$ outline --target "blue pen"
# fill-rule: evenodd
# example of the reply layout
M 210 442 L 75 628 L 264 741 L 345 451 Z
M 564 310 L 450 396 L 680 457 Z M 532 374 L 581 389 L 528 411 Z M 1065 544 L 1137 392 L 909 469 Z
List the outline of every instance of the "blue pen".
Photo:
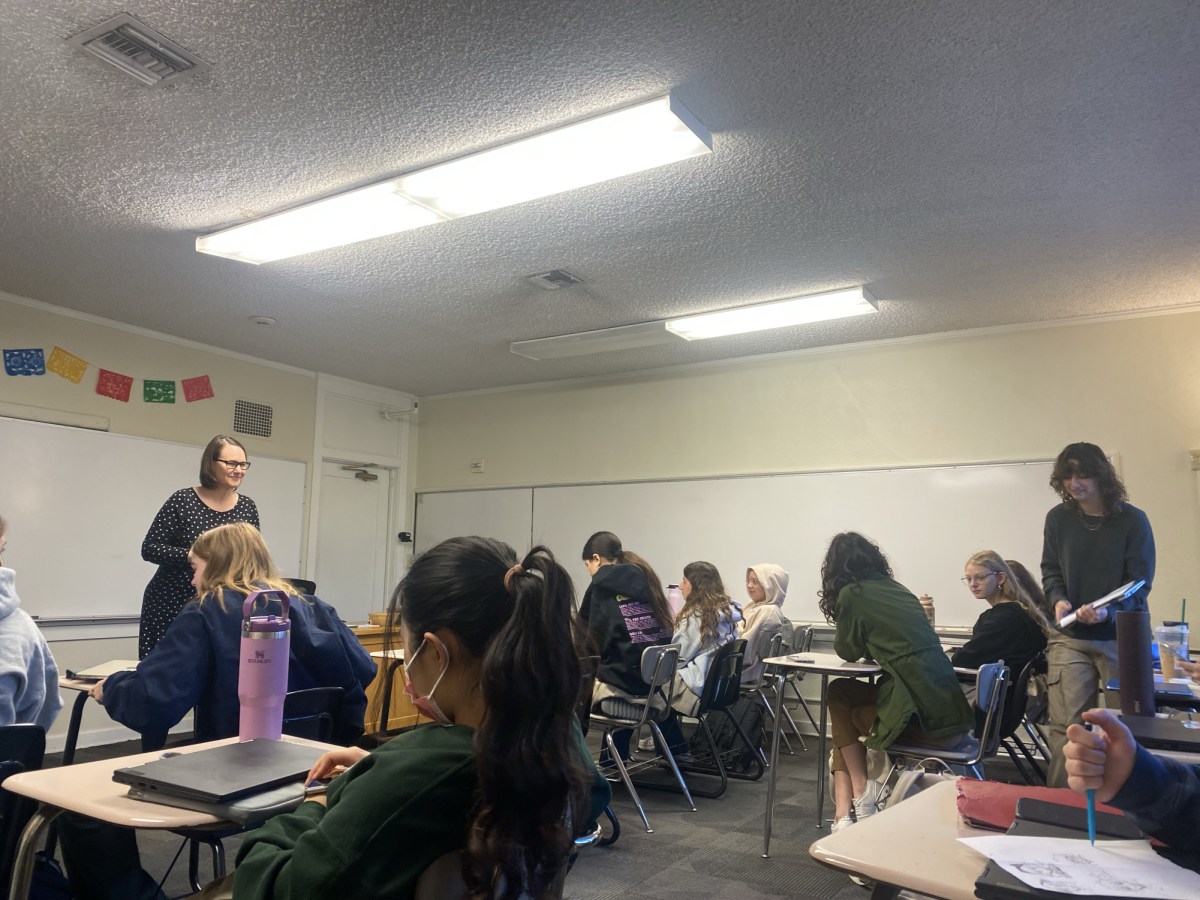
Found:
M 1095 789 L 1087 789 L 1087 819 L 1090 844 L 1094 847 L 1096 836 Z M 1092 732 L 1092 723 L 1085 723 L 1085 727 Z

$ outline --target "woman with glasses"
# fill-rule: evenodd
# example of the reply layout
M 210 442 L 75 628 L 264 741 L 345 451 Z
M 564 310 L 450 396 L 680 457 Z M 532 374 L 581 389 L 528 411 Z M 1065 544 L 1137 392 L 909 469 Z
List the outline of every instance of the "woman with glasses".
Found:
M 971 640 L 954 654 L 952 661 L 955 667 L 973 669 L 1003 660 L 1014 684 L 1025 666 L 1046 649 L 1049 626 L 1044 616 L 1008 563 L 997 552 L 988 550 L 976 553 L 967 561 L 962 580 L 975 598 L 986 602 L 989 608 L 980 615 L 973 628 Z M 1019 698 L 1023 707 L 1024 699 L 1017 697 L 1015 690 L 1009 689 L 1001 727 L 1001 734 L 1011 734 L 1019 723 L 1016 705 Z M 978 736 L 982 728 L 981 711 L 977 711 L 976 732 Z
M 139 634 L 139 659 L 145 659 L 187 602 L 195 596 L 187 551 L 202 533 L 218 526 L 235 522 L 246 522 L 258 529 L 260 525 L 258 512 L 253 500 L 237 492 L 250 466 L 244 446 L 233 437 L 218 434 L 207 445 L 202 456 L 200 468 L 200 485 L 178 491 L 170 497 L 157 514 L 143 542 L 141 551 L 143 559 L 160 566 L 144 591 Z

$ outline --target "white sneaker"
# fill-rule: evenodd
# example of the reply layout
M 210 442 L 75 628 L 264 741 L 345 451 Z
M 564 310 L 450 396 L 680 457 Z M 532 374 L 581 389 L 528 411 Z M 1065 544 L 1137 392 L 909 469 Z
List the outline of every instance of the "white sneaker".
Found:
M 866 788 L 862 796 L 853 800 L 852 804 L 856 820 L 860 821 L 865 818 L 876 814 L 884 803 L 890 792 L 889 788 L 874 779 L 867 781 Z
M 849 827 L 854 824 L 854 819 L 848 815 L 835 821 L 831 827 L 831 834 L 836 833 Z
M 655 750 L 654 736 L 643 738 L 638 741 L 638 749 L 644 751 L 651 751 Z

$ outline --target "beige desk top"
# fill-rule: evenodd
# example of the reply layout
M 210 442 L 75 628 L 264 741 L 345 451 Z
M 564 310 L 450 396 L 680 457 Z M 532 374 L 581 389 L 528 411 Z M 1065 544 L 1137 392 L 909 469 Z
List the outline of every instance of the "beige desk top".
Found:
M 787 656 L 774 657 L 762 661 L 768 665 L 775 665 L 785 668 L 791 668 L 818 673 L 852 675 L 857 676 L 875 674 L 883 671 L 877 663 L 849 662 L 833 653 L 810 653 L 792 654 L 806 661 L 799 662 Z
M 15 774 L 4 781 L 4 789 L 32 799 L 120 826 L 149 829 L 173 829 L 212 825 L 224 821 L 208 814 L 130 799 L 127 795 L 128 786 L 111 781 L 114 770 L 152 761 L 161 757 L 162 750 L 119 758 Z M 217 741 L 174 748 L 175 752 L 186 753 L 236 742 L 236 737 Z M 298 738 L 285 737 L 290 742 L 331 750 L 340 748 Z
M 396 648 L 389 650 L 379 650 L 370 652 L 370 657 L 377 659 L 394 659 L 404 660 L 404 648 Z
M 820 863 L 871 879 L 947 900 L 975 900 L 974 883 L 986 866 L 987 858 L 958 842 L 957 838 L 994 834 L 962 824 L 957 812 L 955 783 L 947 781 L 912 797 L 899 804 L 847 829 L 823 838 L 811 845 L 809 854 Z
M 93 687 L 96 682 L 84 681 L 64 678 L 60 678 L 57 685 L 61 688 L 74 690 L 86 693 Z

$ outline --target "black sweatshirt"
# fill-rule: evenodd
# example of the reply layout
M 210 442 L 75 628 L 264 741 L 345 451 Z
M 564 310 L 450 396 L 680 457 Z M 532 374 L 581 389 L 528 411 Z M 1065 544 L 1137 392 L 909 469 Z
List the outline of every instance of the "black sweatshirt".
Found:
M 1022 671 L 1047 645 L 1047 638 L 1038 624 L 1018 602 L 999 602 L 981 614 L 974 625 L 971 640 L 953 655 L 952 662 L 955 667 L 976 669 L 983 665 L 1003 660 L 1010 671 L 1010 685 L 1003 713 L 1001 732 L 1004 737 L 1012 734 L 1021 721 L 1017 711 L 1018 699 L 1022 700 L 1020 708 L 1023 713 L 1024 705 L 1023 698 L 1018 698 L 1015 686 Z M 979 735 L 984 724 L 983 717 L 977 714 L 976 730 Z
M 1069 637 L 1094 641 L 1115 640 L 1115 612 L 1146 609 L 1155 569 L 1155 547 L 1151 526 L 1144 512 L 1127 503 L 1111 521 L 1086 515 L 1079 509 L 1060 504 L 1048 512 L 1045 523 L 1042 569 L 1043 589 L 1051 606 L 1062 600 L 1068 601 L 1073 610 L 1098 599 L 1129 582 L 1143 580 L 1146 584 L 1131 597 L 1108 604 L 1108 619 L 1091 626 L 1077 622 L 1063 631 Z
M 662 628 L 655 618 L 648 583 L 642 571 L 634 565 L 604 565 L 596 572 L 584 596 L 579 613 L 581 621 L 586 625 L 590 645 L 587 652 L 600 654 L 601 660 L 597 673 L 598 680 L 636 696 L 646 696 L 650 691 L 640 672 L 642 653 L 647 647 L 671 642 L 672 630 Z

